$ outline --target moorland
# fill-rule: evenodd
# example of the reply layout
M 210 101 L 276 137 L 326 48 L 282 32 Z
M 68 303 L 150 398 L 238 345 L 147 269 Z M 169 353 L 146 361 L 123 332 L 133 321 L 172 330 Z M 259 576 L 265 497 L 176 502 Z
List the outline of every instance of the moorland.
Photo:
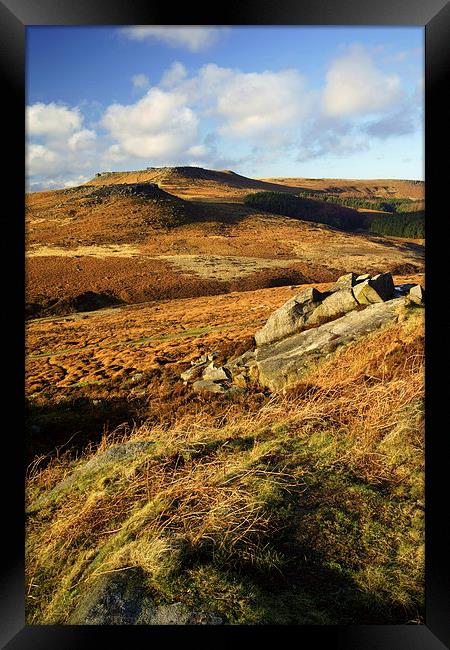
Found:
M 276 392 L 260 384 L 256 375 L 230 394 L 197 391 L 179 376 L 206 354 L 217 368 L 255 348 L 255 336 L 275 311 L 306 288 L 327 293 L 342 275 L 390 273 L 396 286 L 424 285 L 424 186 L 420 181 L 281 178 L 251 179 L 233 172 L 173 166 L 126 172 L 99 172 L 91 181 L 78 187 L 27 194 L 26 201 L 26 321 L 27 623 L 215 623 L 238 624 L 423 623 L 423 306 L 406 301 L 396 320 L 322 357 L 295 385 Z

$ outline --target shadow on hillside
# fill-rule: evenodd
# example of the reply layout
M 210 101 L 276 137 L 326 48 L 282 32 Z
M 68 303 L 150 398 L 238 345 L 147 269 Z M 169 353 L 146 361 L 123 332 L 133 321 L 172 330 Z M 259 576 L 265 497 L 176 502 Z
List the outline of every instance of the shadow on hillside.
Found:
M 241 222 L 259 212 L 240 203 L 228 201 L 207 200 L 203 201 L 197 200 L 189 200 L 191 208 L 197 222 L 214 222 L 233 225 Z M 281 215 L 266 213 L 275 219 Z
M 258 604 L 262 611 L 262 617 L 267 623 L 280 624 L 309 625 L 313 624 L 332 625 L 343 625 L 406 624 L 412 620 L 423 618 L 420 605 L 409 610 L 399 603 L 391 603 L 380 598 L 380 594 L 363 591 L 349 575 L 327 567 L 328 559 L 307 549 L 308 557 L 308 566 L 298 553 L 302 549 L 297 549 L 298 568 L 259 583 L 263 596 Z
M 57 403 L 41 405 L 31 404 L 26 409 L 25 436 L 25 462 L 27 467 L 37 456 L 53 456 L 69 451 L 79 453 L 90 444 L 97 445 L 105 432 L 110 432 L 120 425 L 126 424 L 131 425 L 138 420 L 142 401 L 138 399 L 130 401 L 124 398 L 102 399 L 97 400 L 85 396 L 65 399 Z

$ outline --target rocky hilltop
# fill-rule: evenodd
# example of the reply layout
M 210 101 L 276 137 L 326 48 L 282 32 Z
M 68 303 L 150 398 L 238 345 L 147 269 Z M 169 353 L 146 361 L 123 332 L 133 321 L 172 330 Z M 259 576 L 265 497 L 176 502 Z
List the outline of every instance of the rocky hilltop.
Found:
M 186 383 L 191 382 L 195 391 L 221 393 L 229 395 L 245 391 L 252 381 L 273 391 L 278 391 L 295 385 L 314 365 L 327 358 L 339 348 L 364 337 L 390 323 L 400 320 L 407 309 L 424 306 L 424 290 L 421 285 L 403 284 L 395 286 L 391 273 L 378 274 L 372 277 L 368 274 L 358 275 L 352 272 L 341 276 L 330 290 L 322 292 L 312 287 L 302 291 L 289 300 L 271 315 L 264 326 L 255 335 L 255 348 L 221 366 L 215 366 L 216 352 L 206 354 L 191 363 L 191 367 L 181 374 L 181 379 Z

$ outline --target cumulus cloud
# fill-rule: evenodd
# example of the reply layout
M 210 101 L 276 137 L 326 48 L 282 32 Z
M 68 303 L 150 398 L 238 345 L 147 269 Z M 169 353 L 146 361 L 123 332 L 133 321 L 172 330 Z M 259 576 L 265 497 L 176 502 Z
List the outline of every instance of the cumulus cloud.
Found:
M 149 83 L 149 79 L 146 74 L 141 73 L 132 76 L 132 83 L 134 88 L 137 89 L 142 89 L 148 87 Z
M 326 115 L 337 116 L 351 116 L 377 112 L 393 105 L 401 99 L 400 78 L 395 74 L 385 74 L 377 68 L 367 51 L 361 45 L 355 45 L 345 53 L 334 60 L 328 70 L 326 77 L 326 83 L 323 96 L 323 110 Z
M 67 135 L 80 128 L 83 118 L 78 108 L 70 108 L 53 102 L 46 104 L 39 102 L 26 107 L 26 129 L 28 134 L 34 136 L 41 136 L 58 137 Z
M 245 73 L 237 69 L 224 68 L 214 64 L 208 64 L 203 66 L 195 76 L 188 78 L 184 76 L 176 88 L 186 96 L 188 101 L 197 106 L 203 116 L 219 119 L 218 132 L 222 135 L 240 139 L 254 140 L 264 136 L 270 138 L 271 144 L 285 140 L 287 127 L 298 127 L 312 109 L 313 101 L 313 93 L 307 89 L 304 77 L 296 70 L 290 69 L 273 72 L 269 71 Z
M 220 36 L 226 32 L 227 28 L 221 28 L 202 26 L 131 26 L 122 29 L 121 32 L 128 38 L 135 41 L 160 41 L 172 47 L 186 49 L 193 52 L 199 52 L 207 49 L 213 45 L 219 40 Z
M 59 178 L 57 186 L 62 187 L 66 181 L 77 178 L 76 174 L 88 169 L 95 154 L 97 139 L 96 131 L 83 127 L 84 118 L 79 107 L 70 107 L 52 102 L 47 104 L 39 102 L 26 107 L 26 132 L 27 136 L 26 155 L 26 172 L 30 189 L 41 189 L 45 187 L 53 187 L 53 181 Z
M 260 73 L 235 73 L 227 80 L 217 98 L 217 113 L 225 118 L 225 123 L 221 128 L 221 133 L 241 137 L 252 137 L 270 133 L 281 128 L 298 124 L 308 113 L 311 105 L 305 87 L 304 80 L 296 70 L 286 70 L 278 72 L 267 71 Z
M 182 155 L 185 150 L 194 145 L 197 135 L 198 119 L 193 110 L 186 106 L 186 96 L 176 92 L 168 92 L 153 86 L 138 103 L 130 105 L 115 104 L 108 107 L 101 122 L 120 146 L 121 150 L 130 155 L 142 158 L 153 158 L 159 160 L 164 160 Z
M 33 143 L 28 145 L 26 152 L 26 166 L 27 174 L 31 176 L 33 175 L 46 174 L 57 171 L 61 161 L 61 157 L 55 152 L 43 145 Z
M 72 134 L 69 138 L 67 142 L 68 146 L 71 151 L 81 151 L 91 148 L 97 136 L 95 131 L 87 129 L 83 129 Z
M 187 70 L 183 64 L 179 62 L 174 62 L 170 67 L 164 74 L 160 82 L 160 86 L 169 88 L 178 85 L 182 80 L 186 78 L 187 74 Z

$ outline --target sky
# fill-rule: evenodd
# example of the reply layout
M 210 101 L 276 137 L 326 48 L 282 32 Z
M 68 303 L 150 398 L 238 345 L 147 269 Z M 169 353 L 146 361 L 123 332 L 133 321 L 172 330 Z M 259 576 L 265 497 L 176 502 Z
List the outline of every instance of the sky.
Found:
M 288 177 L 386 179 L 391 178 L 424 180 L 424 27 L 181 26 L 49 26 L 27 26 L 26 51 L 26 182 L 28 192 L 81 185 L 99 172 L 143 169 L 150 167 L 185 165 L 231 170 L 250 177 Z

